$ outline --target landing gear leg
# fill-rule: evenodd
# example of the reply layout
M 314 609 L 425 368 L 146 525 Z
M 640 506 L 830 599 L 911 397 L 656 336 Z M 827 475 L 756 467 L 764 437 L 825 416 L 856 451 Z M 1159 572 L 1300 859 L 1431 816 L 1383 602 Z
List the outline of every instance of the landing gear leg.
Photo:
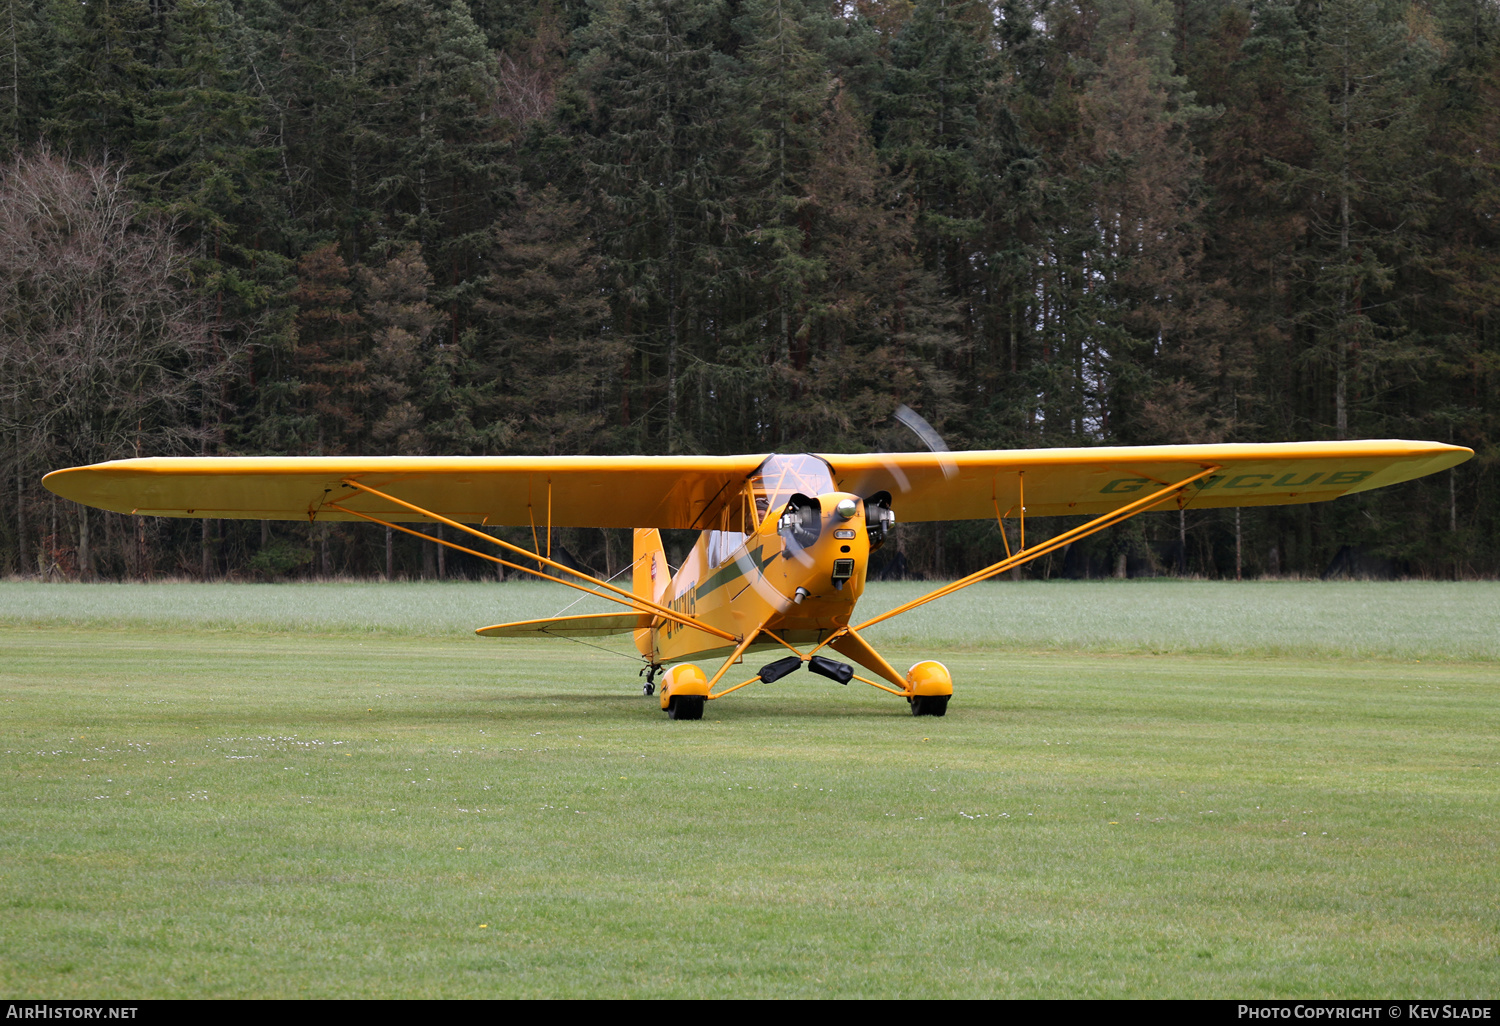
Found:
M 646 680 L 642 688 L 642 694 L 649 697 L 655 693 L 655 688 L 654 679 L 656 675 L 662 668 L 658 666 L 649 666 L 640 671 L 640 675 L 644 675 Z
M 829 646 L 882 676 L 902 690 L 894 693 L 906 698 L 913 716 L 944 716 L 953 692 L 952 676 L 944 665 L 934 660 L 926 660 L 913 665 L 904 678 L 854 631 L 851 629 L 828 642 Z

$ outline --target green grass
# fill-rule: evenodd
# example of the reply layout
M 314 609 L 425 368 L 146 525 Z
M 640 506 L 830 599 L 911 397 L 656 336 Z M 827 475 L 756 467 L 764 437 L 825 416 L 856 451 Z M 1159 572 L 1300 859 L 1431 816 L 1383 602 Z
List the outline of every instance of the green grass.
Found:
M 0 586 L 0 990 L 14 997 L 431 996 L 925 996 L 1494 997 L 1500 923 L 1495 585 L 1250 585 L 1241 615 L 1214 619 L 1232 584 L 992 585 L 886 635 L 893 662 L 937 655 L 954 669 L 958 692 L 945 719 L 912 719 L 898 699 L 801 673 L 711 704 L 702 723 L 670 723 L 643 697 L 627 661 L 575 645 L 497 642 L 467 633 L 479 623 L 557 609 L 557 594 L 481 586 Z M 1303 605 L 1280 639 L 1274 616 L 1279 601 Z M 871 592 L 871 612 L 904 596 L 905 584 Z M 1370 610 L 1387 619 L 1379 632 L 1360 626 Z
M 878 642 L 922 648 L 1309 656 L 1500 661 L 1500 587 L 1491 582 L 1214 582 L 1161 579 L 1139 581 L 986 583 L 873 628 L 869 637 Z M 620 608 L 573 592 L 546 583 L 412 583 L 384 586 L 348 582 L 269 584 L 40 584 L 0 581 L 0 624 L 106 629 L 203 630 L 242 633 L 352 634 L 454 638 L 482 625 L 547 615 L 567 607 L 571 614 Z M 872 583 L 858 609 L 867 618 L 931 590 L 930 582 Z

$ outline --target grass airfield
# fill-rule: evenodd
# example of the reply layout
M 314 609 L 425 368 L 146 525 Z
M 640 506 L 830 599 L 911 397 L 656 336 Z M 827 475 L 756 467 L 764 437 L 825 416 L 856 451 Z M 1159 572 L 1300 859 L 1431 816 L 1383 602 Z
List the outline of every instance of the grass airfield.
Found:
M 667 722 L 618 651 L 474 638 L 470 627 L 557 610 L 560 591 L 532 585 L 0 585 L 0 989 L 17 998 L 661 996 L 1160 997 L 1493 997 L 1500 944 L 1500 585 L 1146 582 L 988 584 L 871 633 L 897 665 L 936 655 L 952 668 L 958 688 L 947 718 L 911 718 L 899 699 L 801 672 L 710 704 L 701 723 Z M 861 613 L 895 605 L 918 585 L 871 586 Z

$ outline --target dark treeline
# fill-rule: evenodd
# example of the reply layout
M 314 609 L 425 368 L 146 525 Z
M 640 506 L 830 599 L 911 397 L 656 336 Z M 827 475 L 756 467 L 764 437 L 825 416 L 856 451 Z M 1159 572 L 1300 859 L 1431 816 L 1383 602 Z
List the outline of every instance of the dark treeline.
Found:
M 478 568 L 370 526 L 135 520 L 59 503 L 39 485 L 47 469 L 136 455 L 627 453 L 906 449 L 919 445 L 890 419 L 899 403 L 918 409 L 955 448 L 1402 437 L 1469 444 L 1480 457 L 1442 476 L 1320 507 L 1152 514 L 1027 573 L 1319 574 L 1334 565 L 1449 578 L 1500 571 L 1495 442 L 1500 340 L 1500 14 L 1492 0 L 851 0 L 163 0 L 0 0 L 0 572 L 88 577 L 478 574 Z M 903 528 L 900 564 L 910 573 L 951 576 L 993 558 L 1002 546 L 993 523 Z M 626 538 L 570 528 L 558 543 L 596 570 L 614 572 L 628 553 Z

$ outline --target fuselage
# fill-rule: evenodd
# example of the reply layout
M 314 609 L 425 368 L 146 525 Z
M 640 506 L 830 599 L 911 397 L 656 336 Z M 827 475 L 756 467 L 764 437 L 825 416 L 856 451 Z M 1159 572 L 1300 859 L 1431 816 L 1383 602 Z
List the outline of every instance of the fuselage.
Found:
M 825 464 L 813 457 L 775 457 L 766 464 L 772 471 L 776 460 L 801 460 L 785 476 L 768 481 L 769 473 L 752 478 L 746 490 L 746 511 L 739 522 L 751 530 L 703 531 L 666 589 L 664 600 L 668 606 L 739 636 L 760 628 L 795 644 L 817 643 L 847 625 L 865 586 L 871 543 L 865 498 L 833 489 Z M 651 633 L 654 664 L 729 653 L 734 647 L 704 632 L 659 619 Z M 780 646 L 770 640 L 750 646 L 752 650 Z

